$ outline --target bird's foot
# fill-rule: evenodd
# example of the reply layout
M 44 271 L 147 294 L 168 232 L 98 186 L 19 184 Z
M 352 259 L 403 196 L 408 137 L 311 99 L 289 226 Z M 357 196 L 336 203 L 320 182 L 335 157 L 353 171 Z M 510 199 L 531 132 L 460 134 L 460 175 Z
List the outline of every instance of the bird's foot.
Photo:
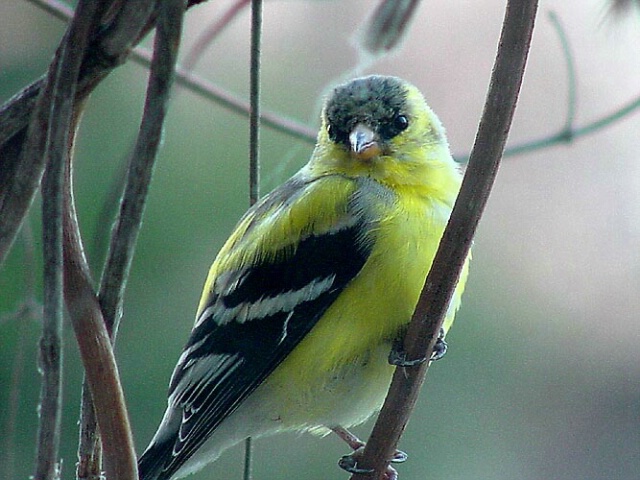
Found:
M 352 453 L 342 456 L 338 463 L 341 469 L 353 474 L 369 474 L 373 473 L 373 469 L 367 469 L 358 467 L 358 463 L 361 459 L 364 453 L 365 443 L 346 429 L 339 426 L 330 428 L 335 433 L 353 449 Z M 407 453 L 397 450 L 389 461 L 392 463 L 401 463 L 407 460 Z M 398 476 L 397 472 L 393 467 L 388 466 L 383 478 L 386 480 L 397 480 Z
M 447 351 L 448 346 L 444 338 L 445 334 L 444 329 L 441 328 L 438 337 L 434 346 L 430 361 L 434 361 L 439 360 L 444 357 Z
M 426 357 L 422 357 L 411 360 L 407 359 L 407 353 L 404 349 L 402 339 L 394 342 L 387 361 L 392 365 L 400 367 L 411 367 L 419 365 L 423 363 L 427 360 Z M 447 345 L 444 339 L 445 333 L 443 329 L 441 328 L 429 361 L 435 361 L 443 358 L 447 350 Z
M 358 467 L 358 463 L 362 458 L 364 451 L 364 446 L 361 446 L 350 454 L 342 456 L 338 463 L 341 469 L 353 474 L 371 474 L 375 471 L 372 469 L 367 469 Z M 401 463 L 407 460 L 407 453 L 397 450 L 389 461 L 392 463 Z M 383 476 L 384 480 L 397 480 L 398 474 L 396 470 L 389 465 L 386 470 Z
M 415 359 L 409 360 L 407 357 L 407 352 L 401 347 L 397 349 L 395 345 L 392 349 L 389 354 L 388 361 L 391 365 L 398 367 L 413 367 L 421 364 L 426 361 L 426 357 L 420 357 Z

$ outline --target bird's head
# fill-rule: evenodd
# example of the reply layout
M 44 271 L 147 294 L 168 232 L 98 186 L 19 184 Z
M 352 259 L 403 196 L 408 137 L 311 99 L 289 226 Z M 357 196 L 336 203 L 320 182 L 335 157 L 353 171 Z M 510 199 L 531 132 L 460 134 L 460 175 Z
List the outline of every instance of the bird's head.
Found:
M 396 77 L 374 75 L 356 79 L 335 88 L 326 100 L 322 115 L 322 124 L 318 137 L 318 142 L 312 162 L 321 169 L 326 166 L 327 171 L 339 171 L 347 175 L 367 175 L 376 178 L 384 183 L 424 183 L 427 170 L 444 165 L 455 170 L 455 165 L 450 155 L 444 130 L 438 118 L 427 105 L 420 91 L 412 85 Z

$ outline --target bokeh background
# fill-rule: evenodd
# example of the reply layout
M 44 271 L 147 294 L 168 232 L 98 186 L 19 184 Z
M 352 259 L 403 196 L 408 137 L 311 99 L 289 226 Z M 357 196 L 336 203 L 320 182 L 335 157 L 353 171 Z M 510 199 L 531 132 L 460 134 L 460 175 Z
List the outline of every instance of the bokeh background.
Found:
M 606 128 L 572 142 L 505 159 L 476 239 L 471 275 L 458 321 L 449 336 L 450 353 L 431 369 L 417 409 L 400 445 L 411 457 L 400 469 L 401 479 L 633 480 L 640 475 L 640 111 Z M 247 120 L 182 89 L 175 91 L 127 293 L 117 352 L 137 447 L 145 447 L 163 413 L 168 378 L 188 334 L 207 267 L 247 204 Z M 568 105 L 566 60 L 547 14 L 554 10 L 564 26 L 573 51 L 577 77 L 577 127 L 612 112 L 640 93 L 640 13 L 609 17 L 605 0 L 543 0 L 521 97 L 509 145 L 555 134 L 563 126 Z M 363 71 L 399 75 L 417 85 L 447 127 L 452 150 L 461 156 L 470 150 L 482 108 L 503 15 L 503 0 L 461 1 L 424 1 L 400 50 Z M 264 5 L 263 107 L 316 126 L 318 100 L 327 87 L 352 72 L 360 59 L 352 39 L 377 3 L 371 1 L 270 0 Z M 105 224 L 98 214 L 136 134 L 147 76 L 145 68 L 129 63 L 110 76 L 93 95 L 83 122 L 77 148 L 75 189 L 87 250 L 97 278 L 103 256 Z M 26 243 L 20 240 L 0 273 L 0 477 L 27 478 L 32 472 L 39 386 L 36 356 L 40 325 L 37 318 L 19 321 L 9 316 L 28 298 Z M 43 73 L 65 26 L 26 1 L 0 2 L 0 102 Z M 284 435 L 256 442 L 255 478 L 348 478 L 335 464 L 348 449 L 335 438 Z M 249 13 L 244 11 L 208 50 L 196 70 L 200 75 L 245 97 L 248 90 Z M 262 133 L 263 193 L 278 185 L 305 163 L 313 146 L 265 128 Z M 81 369 L 70 325 L 65 326 L 65 404 L 63 422 L 63 479 L 73 478 Z M 185 48 L 230 2 L 220 0 L 194 8 L 186 15 Z M 242 448 L 236 448 L 193 479 L 241 478 Z M 29 220 L 36 251 L 36 289 L 40 288 L 39 205 L 35 203 Z M 15 436 L 6 425 L 12 391 L 19 405 Z M 357 429 L 366 438 L 372 423 Z M 18 370 L 19 386 L 11 388 Z

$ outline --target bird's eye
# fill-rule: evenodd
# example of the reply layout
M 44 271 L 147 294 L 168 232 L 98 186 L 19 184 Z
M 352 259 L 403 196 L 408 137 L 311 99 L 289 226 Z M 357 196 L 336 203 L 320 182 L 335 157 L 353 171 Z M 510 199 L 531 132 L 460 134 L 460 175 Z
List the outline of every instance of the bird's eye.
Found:
M 394 126 L 398 133 L 405 130 L 408 127 L 409 123 L 408 118 L 404 115 L 399 115 L 394 118 L 393 124 L 394 122 Z
M 388 140 L 393 138 L 403 131 L 407 129 L 409 125 L 409 121 L 406 115 L 402 114 L 399 114 L 391 118 L 382 124 L 379 131 L 382 138 Z

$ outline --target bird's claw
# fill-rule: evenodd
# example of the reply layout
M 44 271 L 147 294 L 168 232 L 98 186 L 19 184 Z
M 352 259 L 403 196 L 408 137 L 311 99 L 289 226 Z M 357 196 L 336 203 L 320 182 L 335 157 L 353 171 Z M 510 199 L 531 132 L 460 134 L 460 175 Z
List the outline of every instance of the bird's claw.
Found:
M 388 359 L 389 364 L 399 367 L 411 367 L 419 365 L 426 361 L 426 357 L 422 357 L 415 359 L 411 360 L 407 359 L 407 355 L 404 350 L 400 350 L 393 348 L 390 353 Z
M 422 364 L 428 359 L 425 356 L 411 360 L 407 359 L 407 352 L 404 350 L 402 341 L 396 341 L 393 345 L 388 358 L 388 362 L 392 365 L 400 367 L 413 367 Z M 434 361 L 442 359 L 447 351 L 448 346 L 444 339 L 445 333 L 441 327 L 438 337 L 435 342 L 432 354 L 428 361 Z
M 433 350 L 430 361 L 434 361 L 439 360 L 444 357 L 447 351 L 448 346 L 443 337 L 439 336 L 436 341 Z
M 361 449 L 356 450 L 350 454 L 343 455 L 338 462 L 338 466 L 344 470 L 350 473 L 355 474 L 371 474 L 375 470 L 371 469 L 358 468 L 358 460 L 362 457 L 363 447 L 359 448 Z
M 360 462 L 363 456 L 366 444 L 346 429 L 338 425 L 329 428 L 339 437 L 344 441 L 353 449 L 352 453 L 342 456 L 338 462 L 339 467 L 352 474 L 358 474 L 369 475 L 374 473 L 374 469 L 367 469 L 358 467 L 358 462 Z M 388 462 L 395 463 L 401 463 L 407 460 L 407 453 L 396 450 L 391 458 Z M 392 467 L 388 465 L 383 476 L 383 480 L 397 480 L 398 476 L 397 471 Z
M 408 459 L 408 455 L 404 452 L 399 450 L 396 450 L 390 460 L 391 463 L 403 463 Z
M 350 453 L 341 457 L 338 463 L 339 467 L 352 474 L 370 474 L 375 473 L 373 469 L 358 468 L 358 463 L 362 458 L 364 451 L 364 446 L 362 446 Z M 406 453 L 398 450 L 397 449 L 389 461 L 392 463 L 402 463 L 406 461 L 408 457 Z M 397 472 L 393 467 L 388 466 L 383 478 L 386 480 L 397 480 L 398 476 Z

